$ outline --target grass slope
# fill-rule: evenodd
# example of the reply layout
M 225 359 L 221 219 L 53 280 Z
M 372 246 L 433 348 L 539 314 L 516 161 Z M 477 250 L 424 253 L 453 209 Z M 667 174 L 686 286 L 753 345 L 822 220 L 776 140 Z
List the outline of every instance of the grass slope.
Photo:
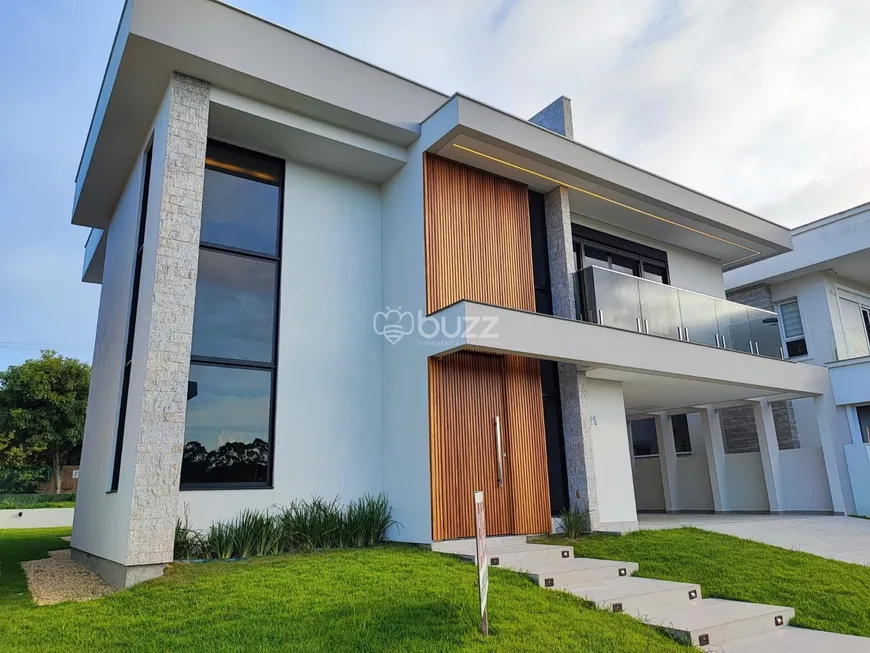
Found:
M 594 535 L 571 541 L 556 537 L 545 538 L 552 543 L 573 544 L 577 556 L 632 561 L 640 564 L 639 576 L 669 580 L 700 583 L 703 596 L 789 606 L 796 609 L 795 626 L 870 637 L 870 567 L 850 564 L 693 528 L 637 532 L 621 537 Z
M 533 651 L 658 652 L 687 650 L 661 634 L 626 616 L 590 609 L 570 595 L 540 589 L 519 575 L 493 568 L 490 587 L 490 637 L 485 641 L 477 632 L 479 623 L 475 568 L 468 563 L 417 548 L 394 545 L 369 549 L 296 554 L 261 558 L 243 562 L 172 566 L 164 577 L 109 597 L 86 603 L 36 608 L 28 599 L 19 561 L 41 557 L 49 550 L 66 544 L 56 539 L 69 532 L 68 528 L 28 531 L 0 531 L 0 650 L 5 651 L 207 651 L 424 651 Z

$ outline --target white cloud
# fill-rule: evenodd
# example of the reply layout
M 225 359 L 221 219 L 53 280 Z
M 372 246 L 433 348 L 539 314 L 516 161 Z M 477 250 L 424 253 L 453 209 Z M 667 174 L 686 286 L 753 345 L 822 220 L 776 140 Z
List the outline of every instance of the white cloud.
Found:
M 409 2 L 405 0 L 330 0 L 301 4 L 259 0 L 233 0 L 239 6 L 337 48 L 449 93 L 458 90 L 521 116 L 529 116 L 563 93 L 572 98 L 576 140 L 791 227 L 870 199 L 865 180 L 870 179 L 870 86 L 870 57 L 866 51 L 870 29 L 870 2 L 863 0 L 622 0 L 618 2 L 537 0 L 442 0 L 438 2 Z

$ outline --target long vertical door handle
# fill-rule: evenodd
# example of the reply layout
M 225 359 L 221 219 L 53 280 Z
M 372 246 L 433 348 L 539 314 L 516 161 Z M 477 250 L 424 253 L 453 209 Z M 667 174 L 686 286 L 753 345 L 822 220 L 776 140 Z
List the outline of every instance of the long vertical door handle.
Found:
M 500 416 L 496 416 L 495 419 L 496 441 L 497 455 L 497 475 L 498 487 L 503 487 L 504 483 L 503 468 L 503 454 L 500 423 Z

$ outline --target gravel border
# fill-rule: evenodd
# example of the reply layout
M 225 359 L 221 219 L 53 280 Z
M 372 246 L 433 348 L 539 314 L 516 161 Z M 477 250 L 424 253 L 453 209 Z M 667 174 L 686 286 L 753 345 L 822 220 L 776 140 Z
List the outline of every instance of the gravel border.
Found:
M 21 564 L 27 576 L 28 587 L 35 603 L 41 606 L 55 604 L 68 601 L 85 601 L 105 596 L 114 592 L 114 588 L 110 587 L 96 574 L 71 559 L 71 551 L 67 549 L 49 551 L 49 558 L 23 562 Z

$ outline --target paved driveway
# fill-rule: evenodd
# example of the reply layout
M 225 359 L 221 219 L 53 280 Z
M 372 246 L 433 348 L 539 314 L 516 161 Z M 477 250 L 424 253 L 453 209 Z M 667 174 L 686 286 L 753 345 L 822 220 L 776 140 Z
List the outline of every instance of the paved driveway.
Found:
M 662 529 L 689 526 L 757 541 L 789 549 L 798 550 L 842 561 L 866 565 L 870 565 L 870 520 L 849 517 L 829 516 L 775 515 L 676 515 L 648 514 L 639 516 L 641 529 Z

